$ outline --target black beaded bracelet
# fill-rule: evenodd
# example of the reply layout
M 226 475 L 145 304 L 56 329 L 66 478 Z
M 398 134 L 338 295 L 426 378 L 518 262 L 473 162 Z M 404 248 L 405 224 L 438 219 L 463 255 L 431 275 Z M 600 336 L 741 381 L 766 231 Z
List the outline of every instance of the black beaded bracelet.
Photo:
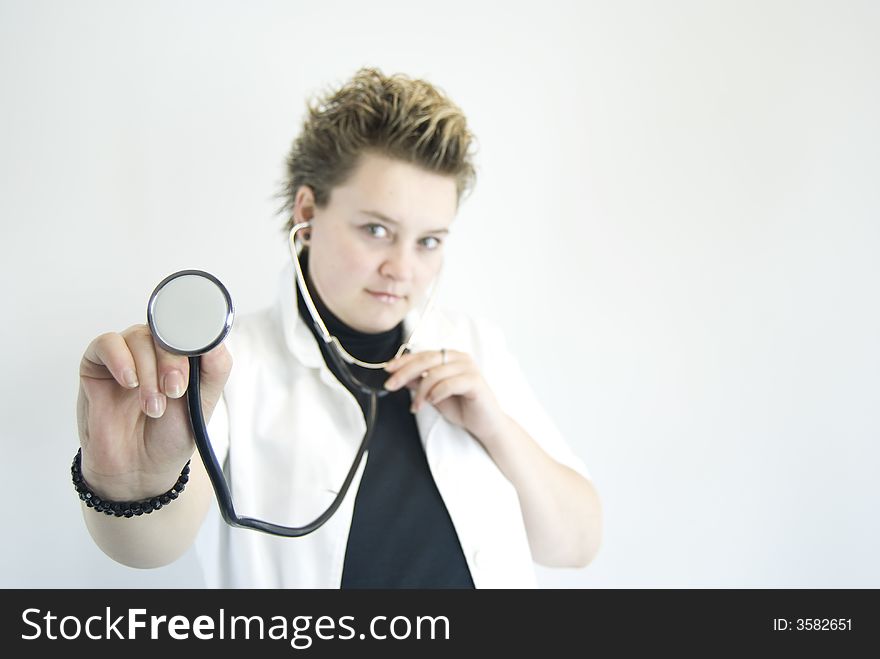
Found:
M 183 490 L 189 479 L 190 467 L 190 460 L 186 463 L 175 485 L 165 493 L 154 497 L 132 502 L 109 501 L 102 499 L 89 489 L 83 478 L 81 467 L 81 457 L 82 449 L 80 448 L 74 457 L 71 469 L 72 480 L 80 499 L 90 508 L 108 515 L 129 518 L 145 514 L 149 514 L 176 499 Z

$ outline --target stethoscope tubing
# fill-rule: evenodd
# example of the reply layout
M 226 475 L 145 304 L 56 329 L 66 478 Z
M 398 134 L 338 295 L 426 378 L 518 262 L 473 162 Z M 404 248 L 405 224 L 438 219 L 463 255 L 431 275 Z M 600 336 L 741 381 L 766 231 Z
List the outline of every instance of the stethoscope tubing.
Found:
M 195 443 L 212 485 L 222 517 L 227 524 L 234 527 L 255 530 L 282 537 L 301 537 L 313 532 L 326 523 L 339 507 L 347 492 L 373 436 L 377 414 L 378 398 L 388 392 L 368 387 L 354 377 L 345 367 L 341 372 L 360 390 L 369 395 L 369 402 L 366 417 L 367 430 L 343 484 L 330 506 L 315 520 L 301 527 L 289 527 L 249 517 L 239 516 L 235 510 L 232 496 L 221 467 L 216 457 L 209 439 L 202 410 L 200 387 L 200 356 L 189 356 L 190 373 L 187 394 L 189 413 Z M 331 353 L 337 362 L 343 361 L 331 349 Z

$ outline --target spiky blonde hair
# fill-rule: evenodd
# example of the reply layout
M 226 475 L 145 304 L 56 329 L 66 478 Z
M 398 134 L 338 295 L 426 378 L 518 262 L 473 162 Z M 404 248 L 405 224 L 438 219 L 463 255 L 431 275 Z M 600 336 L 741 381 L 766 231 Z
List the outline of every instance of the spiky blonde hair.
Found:
M 401 160 L 424 168 L 429 171 L 455 177 L 459 203 L 473 187 L 476 176 L 472 160 L 474 140 L 462 111 L 440 91 L 428 82 L 398 74 L 387 76 L 374 68 L 362 68 L 341 87 L 309 102 L 303 126 L 288 155 L 286 175 L 280 195 L 285 201 L 281 211 L 289 217 L 284 232 L 289 232 L 294 223 L 292 216 L 296 193 L 303 184 L 312 189 L 317 207 L 326 207 L 332 189 L 346 180 L 356 166 L 362 153 L 371 152 Z

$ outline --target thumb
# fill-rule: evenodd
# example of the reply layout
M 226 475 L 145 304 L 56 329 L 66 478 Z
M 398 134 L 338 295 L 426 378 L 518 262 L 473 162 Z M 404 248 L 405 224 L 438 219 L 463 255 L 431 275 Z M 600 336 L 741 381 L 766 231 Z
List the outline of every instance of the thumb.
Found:
M 200 385 L 203 414 L 207 424 L 222 393 L 232 368 L 233 362 L 232 357 L 225 344 L 221 344 L 209 352 L 201 356 Z

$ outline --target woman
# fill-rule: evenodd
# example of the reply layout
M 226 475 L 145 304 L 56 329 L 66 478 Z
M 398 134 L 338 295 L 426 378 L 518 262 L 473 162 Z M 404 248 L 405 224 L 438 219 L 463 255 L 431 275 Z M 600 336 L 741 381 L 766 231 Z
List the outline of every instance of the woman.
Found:
M 284 234 L 300 224 L 298 247 L 310 297 L 329 331 L 356 360 L 389 363 L 381 370 L 351 366 L 360 377 L 390 392 L 380 400 L 376 430 L 368 454 L 336 514 L 320 529 L 299 539 L 282 538 L 225 526 L 214 509 L 208 514 L 212 491 L 199 457 L 192 461 L 186 491 L 152 514 L 123 519 L 83 509 L 88 528 L 98 545 L 115 560 L 138 568 L 166 565 L 195 543 L 208 585 L 234 587 L 533 587 L 533 561 L 550 566 L 584 566 L 595 556 L 601 536 L 601 505 L 583 463 L 571 452 L 537 402 L 497 330 L 462 316 L 433 309 L 422 318 L 422 304 L 443 263 L 443 246 L 460 202 L 472 183 L 471 138 L 461 111 L 428 83 L 364 68 L 340 89 L 313 104 L 289 157 L 285 208 L 290 218 Z M 238 512 L 286 525 L 305 524 L 326 509 L 342 484 L 365 428 L 366 396 L 346 385 L 313 320 L 290 266 L 282 273 L 276 305 L 238 320 L 226 342 L 202 358 L 202 405 L 217 456 L 229 477 Z M 183 396 L 188 378 L 188 360 L 160 349 L 145 325 L 136 325 L 121 333 L 102 334 L 89 345 L 82 360 L 78 416 L 82 449 L 80 490 L 110 501 L 148 500 L 175 484 L 194 449 Z M 408 353 L 392 359 L 417 324 L 418 334 Z

